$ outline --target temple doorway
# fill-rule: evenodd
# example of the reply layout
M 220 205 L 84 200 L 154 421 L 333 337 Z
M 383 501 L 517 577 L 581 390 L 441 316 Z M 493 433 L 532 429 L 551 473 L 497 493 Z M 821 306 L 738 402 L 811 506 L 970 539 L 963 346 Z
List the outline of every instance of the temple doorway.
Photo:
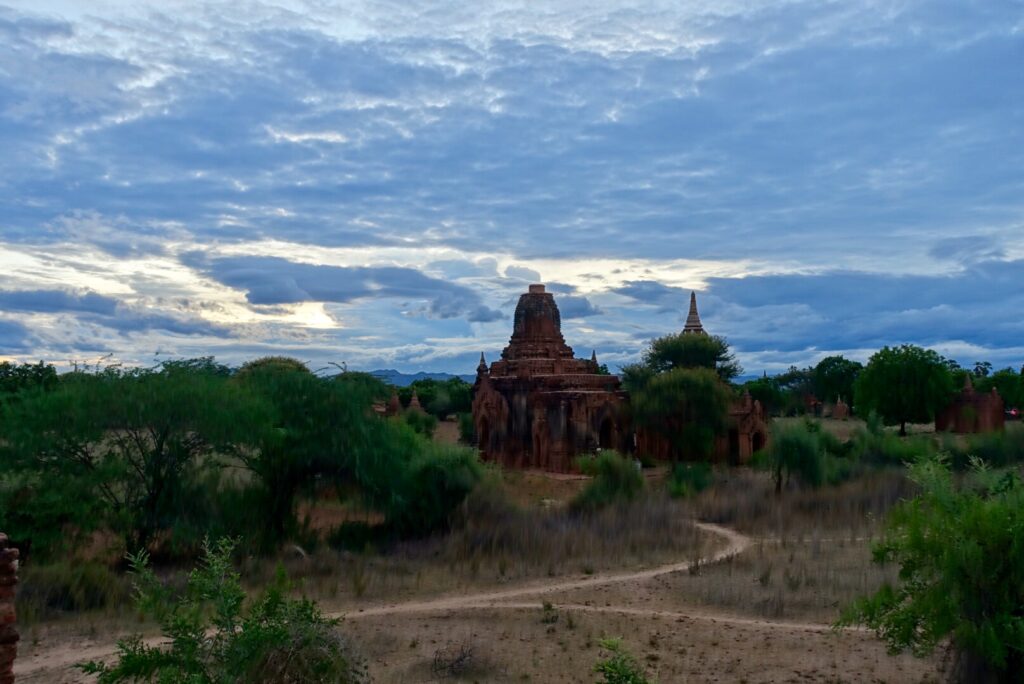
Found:
M 603 450 L 614 448 L 614 430 L 612 422 L 610 418 L 605 418 L 601 424 L 599 434 L 599 448 Z

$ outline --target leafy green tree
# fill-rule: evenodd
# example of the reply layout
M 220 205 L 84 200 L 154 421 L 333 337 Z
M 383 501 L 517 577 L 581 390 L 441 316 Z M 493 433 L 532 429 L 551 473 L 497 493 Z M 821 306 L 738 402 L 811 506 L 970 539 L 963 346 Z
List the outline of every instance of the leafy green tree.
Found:
M 312 374 L 308 367 L 302 362 L 294 358 L 281 356 L 266 356 L 246 362 L 240 367 L 236 373 L 237 376 L 243 379 L 251 373 L 258 373 L 263 374 L 279 372 L 295 372 Z
M 777 375 L 773 378 L 783 395 L 783 414 L 788 415 L 797 415 L 805 412 L 805 396 L 815 393 L 814 380 L 814 369 L 809 367 L 802 369 L 792 365 L 788 370 Z
M 56 487 L 66 496 L 76 496 L 75 510 L 101 516 L 102 522 L 123 537 L 127 549 L 145 548 L 159 531 L 171 529 L 182 509 L 188 506 L 186 481 L 201 467 L 219 455 L 240 453 L 254 444 L 266 414 L 264 409 L 221 377 L 174 366 L 160 370 L 129 370 L 109 369 L 99 373 L 79 373 L 64 378 L 53 391 L 29 393 L 16 403 L 6 406 L 0 418 L 7 439 L 4 471 L 21 474 L 23 484 L 42 495 L 46 487 Z M 68 519 L 68 524 L 92 525 L 97 521 Z
M 784 481 L 795 475 L 802 481 L 812 486 L 819 486 L 825 478 L 824 454 L 818 433 L 808 431 L 803 425 L 787 425 L 774 429 L 771 443 L 763 457 L 771 471 L 775 484 L 775 494 L 781 494 Z
M 898 347 L 884 347 L 873 355 L 857 380 L 855 386 L 855 404 L 859 412 L 866 415 L 870 411 L 876 411 L 887 425 L 900 425 L 900 436 L 905 436 L 907 422 L 927 422 L 933 420 L 937 410 L 948 402 L 953 390 L 953 381 L 944 360 L 934 351 L 906 344 Z
M 856 361 L 849 360 L 840 355 L 825 357 L 815 367 L 813 373 L 813 384 L 815 393 L 820 400 L 827 402 L 835 402 L 839 396 L 847 401 L 852 401 L 855 381 L 863 369 L 863 365 Z
M 786 399 L 785 395 L 775 378 L 761 377 L 747 382 L 743 385 L 743 389 L 749 392 L 752 398 L 760 402 L 767 415 L 778 415 L 784 408 Z
M 248 393 L 260 398 L 272 408 L 267 421 L 269 429 L 261 431 L 257 448 L 238 452 L 236 456 L 257 478 L 261 503 L 257 510 L 263 522 L 261 546 L 269 550 L 297 530 L 296 510 L 300 494 L 309 492 L 317 481 L 333 482 L 339 492 L 383 487 L 386 473 L 394 474 L 412 454 L 386 450 L 387 441 L 380 436 L 391 428 L 372 414 L 371 405 L 379 396 L 380 388 L 360 378 L 340 379 L 321 378 L 303 370 L 286 367 L 262 367 L 237 377 L 236 382 Z
M 1006 368 L 995 372 L 984 378 L 978 379 L 975 383 L 975 388 L 980 392 L 989 392 L 994 387 L 1003 399 L 1007 407 L 1019 407 L 1024 408 L 1024 375 L 1019 374 L 1011 368 Z
M 41 361 L 37 364 L 14 364 L 6 361 L 0 363 L 0 404 L 11 401 L 22 392 L 33 390 L 42 390 L 46 391 L 54 389 L 59 382 L 56 370 L 52 365 L 45 364 Z
M 987 361 L 979 361 L 974 364 L 972 372 L 973 375 L 980 378 L 986 378 L 992 371 L 993 365 Z
M 728 382 L 742 373 L 742 369 L 731 352 L 728 344 L 724 338 L 717 336 L 677 333 L 652 340 L 643 358 L 643 364 L 657 373 L 661 373 L 676 369 L 691 369 L 704 368 L 714 370 L 721 379 Z
M 930 654 L 938 645 L 949 643 L 955 652 L 954 680 L 967 683 L 1019 682 L 1024 668 L 1024 487 L 1014 474 L 978 471 L 973 486 L 957 487 L 946 463 L 934 458 L 916 465 L 910 473 L 922 490 L 917 498 L 897 505 L 889 515 L 884 536 L 874 549 L 875 562 L 900 564 L 898 585 L 884 585 L 875 595 L 861 600 L 845 611 L 838 624 L 865 624 L 876 631 L 894 653 L 908 648 L 921 657 Z
M 698 460 L 708 458 L 713 450 L 715 436 L 725 430 L 732 393 L 713 370 L 706 368 L 678 368 L 654 375 L 648 367 L 626 369 L 627 387 L 631 392 L 631 408 L 637 424 L 661 436 L 669 443 L 673 458 L 694 458 Z
M 337 631 L 339 621 L 325 618 L 312 600 L 288 598 L 289 585 L 280 569 L 275 582 L 246 609 L 246 597 L 238 574 L 231 566 L 232 541 L 223 540 L 215 545 L 206 545 L 203 563 L 190 574 L 183 596 L 175 596 L 152 571 L 144 551 L 129 557 L 136 576 L 136 601 L 141 612 L 156 617 L 166 644 L 148 645 L 139 634 L 119 640 L 116 663 L 91 661 L 78 666 L 87 674 L 96 675 L 100 684 L 159 682 L 163 684 L 212 684 L 301 682 L 343 684 L 366 681 L 366 670 Z

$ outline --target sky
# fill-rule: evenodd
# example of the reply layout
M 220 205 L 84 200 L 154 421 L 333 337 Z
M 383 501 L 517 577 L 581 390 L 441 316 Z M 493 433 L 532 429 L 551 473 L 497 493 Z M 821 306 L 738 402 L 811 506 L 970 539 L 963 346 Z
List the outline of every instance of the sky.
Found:
M 492 361 L 508 341 L 515 302 L 530 282 L 545 282 L 562 310 L 564 336 L 581 357 L 593 351 L 614 369 L 637 359 L 650 338 L 681 330 L 691 289 L 697 292 L 705 329 L 728 339 L 748 374 L 773 373 L 838 353 L 863 361 L 884 344 L 919 343 L 963 362 L 1021 366 L 1024 354 L 1024 2 L 1014 1 L 737 0 L 646 2 L 425 2 L 302 0 L 207 2 L 0 1 L 0 358 L 68 364 L 98 361 L 148 365 L 163 359 L 212 355 L 231 364 L 270 354 L 292 355 L 312 366 L 473 373 L 482 351 Z

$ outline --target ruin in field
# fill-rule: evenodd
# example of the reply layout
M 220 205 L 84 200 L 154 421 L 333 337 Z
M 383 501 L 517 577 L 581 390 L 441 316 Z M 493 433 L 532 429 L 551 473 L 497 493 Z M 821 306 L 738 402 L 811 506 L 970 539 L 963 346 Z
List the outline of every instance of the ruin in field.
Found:
M 656 436 L 633 429 L 628 412 L 629 397 L 616 376 L 600 374 L 596 354 L 589 359 L 577 359 L 562 335 L 560 314 L 553 296 L 539 283 L 520 296 L 515 312 L 512 336 L 500 359 L 488 365 L 482 354 L 474 386 L 473 417 L 478 446 L 485 460 L 516 468 L 535 468 L 563 472 L 573 470 L 576 457 L 603 449 L 613 449 L 623 453 L 641 452 L 656 457 L 666 457 L 670 447 Z M 768 431 L 762 406 L 745 394 L 730 409 L 728 431 L 715 440 L 715 459 L 725 462 L 743 463 L 766 444 Z M 695 295 L 691 294 L 690 307 L 683 334 L 706 334 L 700 321 Z

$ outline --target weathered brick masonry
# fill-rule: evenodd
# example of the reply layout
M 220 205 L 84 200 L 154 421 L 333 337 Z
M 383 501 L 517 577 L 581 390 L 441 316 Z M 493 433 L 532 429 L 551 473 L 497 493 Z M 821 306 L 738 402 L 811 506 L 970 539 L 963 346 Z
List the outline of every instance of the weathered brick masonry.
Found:
M 15 623 L 15 606 L 14 602 L 15 586 L 17 582 L 17 568 L 19 553 L 17 549 L 9 547 L 8 539 L 5 534 L 0 533 L 0 684 L 10 684 L 14 683 L 13 666 L 16 655 L 19 637 Z

